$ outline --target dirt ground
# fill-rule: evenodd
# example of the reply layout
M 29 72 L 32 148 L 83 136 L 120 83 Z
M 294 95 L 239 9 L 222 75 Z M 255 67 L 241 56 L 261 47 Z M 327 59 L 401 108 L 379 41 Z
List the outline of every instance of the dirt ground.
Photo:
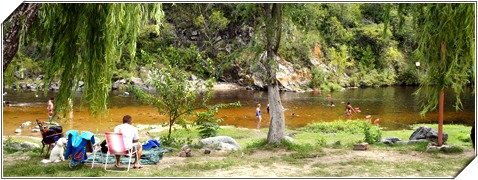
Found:
M 439 154 L 438 157 L 426 152 L 419 152 L 413 151 L 404 153 L 399 151 L 379 149 L 363 151 L 359 151 L 339 149 L 324 148 L 326 155 L 313 158 L 308 158 L 306 164 L 302 166 L 298 165 L 293 165 L 283 162 L 279 162 L 266 165 L 254 165 L 246 164 L 229 168 L 214 170 L 207 172 L 208 176 L 215 177 L 296 177 L 297 173 L 306 174 L 310 174 L 313 166 L 318 163 L 321 163 L 331 167 L 339 164 L 343 164 L 355 160 L 360 159 L 400 163 L 400 162 L 427 161 L 436 161 L 437 158 L 457 158 L 461 159 L 465 157 L 473 157 L 474 153 L 472 149 L 467 149 L 461 154 Z M 149 166 L 146 168 L 160 170 L 176 165 L 186 165 L 187 162 L 185 158 L 173 156 L 164 157 L 157 166 Z M 258 159 L 264 159 L 278 157 L 283 157 L 291 153 L 284 150 L 273 151 L 265 150 L 257 150 L 252 154 L 246 155 L 242 154 L 242 156 L 249 156 L 249 158 Z M 212 160 L 220 160 L 226 157 L 208 156 L 202 156 L 198 160 L 198 162 L 206 162 Z M 409 177 L 417 177 L 417 174 L 408 174 Z M 350 167 L 344 166 L 339 168 L 354 168 L 351 164 Z M 363 174 L 356 176 L 364 176 Z M 449 172 L 452 174 L 455 172 Z

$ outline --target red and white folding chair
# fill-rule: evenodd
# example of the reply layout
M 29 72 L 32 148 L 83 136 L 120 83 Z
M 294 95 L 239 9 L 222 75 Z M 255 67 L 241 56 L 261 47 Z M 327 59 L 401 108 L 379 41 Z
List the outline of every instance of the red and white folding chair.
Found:
M 105 170 L 108 171 L 124 172 L 129 171 L 133 155 L 137 152 L 137 149 L 133 146 L 132 148 L 128 149 L 125 145 L 122 133 L 105 132 L 105 136 L 108 149 L 105 165 Z M 126 171 L 112 170 L 108 170 L 107 167 L 108 161 L 108 157 L 110 154 L 115 155 L 128 156 L 129 158 L 128 167 Z

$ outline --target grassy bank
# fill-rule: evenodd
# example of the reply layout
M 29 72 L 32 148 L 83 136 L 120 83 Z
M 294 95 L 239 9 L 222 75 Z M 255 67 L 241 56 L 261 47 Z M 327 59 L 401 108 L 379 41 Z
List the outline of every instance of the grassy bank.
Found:
M 39 151 L 27 152 L 7 152 L 4 147 L 3 166 L 3 177 L 10 177 L 455 177 L 474 157 L 474 151 L 469 140 L 470 127 L 458 125 L 444 125 L 444 132 L 449 134 L 448 144 L 462 150 L 447 153 L 441 152 L 426 152 L 426 143 L 411 145 L 400 145 L 388 146 L 377 143 L 371 145 L 369 151 L 352 151 L 353 144 L 364 141 L 363 124 L 357 121 L 348 121 L 346 122 L 319 123 L 295 130 L 286 129 L 286 134 L 292 135 L 295 143 L 284 142 L 275 146 L 265 145 L 268 129 L 264 128 L 259 131 L 244 128 L 222 127 L 218 135 L 230 136 L 235 139 L 243 150 L 232 152 L 214 152 L 208 155 L 202 153 L 201 149 L 193 146 L 193 157 L 187 158 L 177 157 L 177 153 L 181 145 L 172 146 L 174 152 L 164 154 L 163 158 L 159 164 L 146 166 L 140 170 L 131 170 L 127 173 L 105 172 L 101 165 L 91 169 L 89 164 L 81 165 L 72 169 L 68 168 L 68 161 L 52 164 L 40 164 Z M 200 138 L 196 130 L 177 129 L 172 136 L 185 142 L 189 139 L 194 145 Z M 394 136 L 406 141 L 414 130 L 401 130 L 397 131 L 381 131 L 382 137 Z M 167 132 L 157 132 L 144 135 L 142 140 L 152 137 L 165 136 Z M 29 139 L 21 138 L 12 138 L 12 141 L 22 142 Z M 433 128 L 437 127 L 432 124 L 425 124 Z M 415 125 L 415 129 L 423 125 Z

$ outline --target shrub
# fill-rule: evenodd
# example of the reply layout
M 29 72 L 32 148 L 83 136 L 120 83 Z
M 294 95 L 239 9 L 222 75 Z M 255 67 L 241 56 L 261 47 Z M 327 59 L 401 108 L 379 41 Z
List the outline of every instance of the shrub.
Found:
M 185 137 L 169 137 L 169 139 L 166 135 L 166 137 L 160 139 L 159 141 L 162 146 L 168 146 L 176 148 L 180 148 L 185 144 L 192 144 L 192 139 L 189 137 L 183 138 Z
M 367 122 L 359 120 L 355 121 L 343 121 L 325 122 L 321 122 L 317 123 L 309 124 L 304 127 L 298 129 L 306 132 L 321 133 L 337 133 L 346 132 L 352 134 L 357 134 L 362 133 L 361 129 L 363 125 L 367 124 Z
M 458 136 L 457 134 L 457 139 L 458 139 L 463 142 L 471 142 L 471 138 L 469 134 L 459 134 Z
M 381 130 L 378 126 L 374 126 L 370 124 L 367 123 L 362 126 L 363 132 L 365 136 L 364 141 L 370 144 L 374 144 L 380 141 L 382 136 L 382 134 Z

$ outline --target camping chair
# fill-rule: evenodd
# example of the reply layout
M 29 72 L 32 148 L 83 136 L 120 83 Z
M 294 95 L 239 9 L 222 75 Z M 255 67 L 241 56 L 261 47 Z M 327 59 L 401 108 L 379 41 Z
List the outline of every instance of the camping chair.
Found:
M 105 132 L 105 137 L 108 149 L 106 159 L 105 165 L 105 169 L 106 171 L 125 172 L 129 171 L 131 163 L 132 158 L 138 150 L 134 147 L 132 147 L 128 149 L 125 145 L 122 133 Z M 128 169 L 125 171 L 111 170 L 107 170 L 108 158 L 109 154 L 116 155 L 121 155 L 128 156 L 129 158 L 128 165 Z
M 92 144 L 92 148 L 91 151 L 92 149 L 93 159 L 92 166 L 91 168 L 95 167 L 94 166 L 96 154 L 99 150 L 100 152 L 100 156 L 103 157 L 103 153 L 101 151 L 101 147 L 99 139 L 98 140 L 98 141 L 95 140 L 96 143 L 94 144 Z
M 49 154 L 49 153 L 56 143 L 56 142 L 59 138 L 63 137 L 62 129 L 61 126 L 56 126 L 48 128 L 45 126 L 44 126 L 43 122 L 42 122 L 37 119 L 36 122 L 38 124 L 40 131 L 42 135 L 42 139 L 41 144 L 42 142 L 42 148 L 40 153 L 40 157 L 42 155 L 45 145 L 48 145 L 47 151 L 45 155 L 45 158 L 48 158 Z

